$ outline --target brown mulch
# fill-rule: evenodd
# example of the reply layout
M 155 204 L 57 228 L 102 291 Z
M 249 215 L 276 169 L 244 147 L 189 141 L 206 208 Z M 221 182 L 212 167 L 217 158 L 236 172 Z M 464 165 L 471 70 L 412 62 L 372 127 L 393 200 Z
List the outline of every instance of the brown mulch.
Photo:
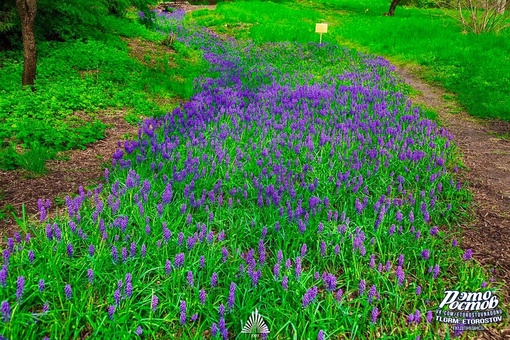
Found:
M 22 207 L 23 203 L 26 209 L 27 217 L 36 218 L 37 211 L 37 202 L 38 198 L 47 199 L 57 198 L 51 203 L 54 209 L 58 202 L 63 202 L 66 195 L 71 195 L 77 192 L 79 186 L 94 186 L 103 179 L 105 163 L 110 163 L 118 142 L 136 136 L 138 132 L 138 127 L 127 123 L 124 119 L 125 111 L 105 111 L 99 113 L 99 119 L 109 127 L 106 132 L 106 138 L 91 144 L 84 150 L 72 150 L 61 153 L 60 158 L 68 158 L 68 160 L 51 160 L 47 162 L 47 174 L 41 177 L 31 178 L 25 170 L 21 169 L 10 171 L 0 171 L 0 192 L 2 196 L 0 200 L 0 209 L 8 207 L 20 218 Z M 0 221 L 0 228 L 2 232 L 3 240 L 14 233 L 18 228 L 10 210 L 5 214 L 9 217 Z M 52 209 L 52 213 L 56 212 Z

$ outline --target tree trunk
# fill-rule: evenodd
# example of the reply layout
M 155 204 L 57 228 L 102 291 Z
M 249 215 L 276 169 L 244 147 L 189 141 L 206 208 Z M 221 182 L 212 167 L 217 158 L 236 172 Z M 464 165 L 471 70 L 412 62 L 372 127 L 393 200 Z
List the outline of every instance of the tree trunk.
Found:
M 16 0 L 16 4 L 21 21 L 22 36 L 24 49 L 24 63 L 22 79 L 22 86 L 31 86 L 32 90 L 35 87 L 33 87 L 36 75 L 37 51 L 34 29 L 34 24 L 37 11 L 37 0 Z
M 390 6 L 389 11 L 386 15 L 389 16 L 394 16 L 394 13 L 395 9 L 399 3 L 401 1 L 399 0 L 392 0 L 392 2 Z

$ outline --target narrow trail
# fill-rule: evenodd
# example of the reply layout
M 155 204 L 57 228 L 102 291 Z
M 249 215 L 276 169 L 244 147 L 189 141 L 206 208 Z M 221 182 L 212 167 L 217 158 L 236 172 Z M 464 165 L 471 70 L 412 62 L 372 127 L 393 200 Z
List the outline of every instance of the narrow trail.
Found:
M 437 111 L 440 122 L 454 135 L 454 140 L 460 151 L 462 160 L 467 169 L 461 171 L 461 175 L 473 194 L 475 219 L 463 226 L 462 248 L 472 248 L 474 259 L 488 268 L 494 268 L 494 280 L 504 283 L 503 297 L 507 306 L 510 302 L 510 141 L 494 137 L 494 131 L 501 132 L 510 132 L 510 123 L 499 122 L 495 125 L 485 124 L 479 122 L 465 112 L 451 113 L 452 105 L 443 99 L 444 90 L 429 85 L 414 75 L 411 69 L 397 66 L 396 71 L 404 81 L 420 93 L 412 98 L 413 102 L 425 105 Z

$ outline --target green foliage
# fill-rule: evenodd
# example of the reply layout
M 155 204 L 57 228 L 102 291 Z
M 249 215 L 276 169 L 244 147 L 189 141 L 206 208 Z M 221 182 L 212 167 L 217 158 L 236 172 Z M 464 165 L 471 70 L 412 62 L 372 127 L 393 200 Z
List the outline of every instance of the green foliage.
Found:
M 323 42 L 333 42 L 390 58 L 395 61 L 418 64 L 426 67 L 425 77 L 455 94 L 463 107 L 471 114 L 478 117 L 510 120 L 510 58 L 510 31 L 499 34 L 483 34 L 479 36 L 461 34 L 456 21 L 446 15 L 439 9 L 420 9 L 405 7 L 399 9 L 394 18 L 381 15 L 388 11 L 389 2 L 385 0 L 370 1 L 366 0 L 355 1 L 349 0 L 322 0 L 309 5 L 305 3 L 286 3 L 279 5 L 259 1 L 227 3 L 220 3 L 215 11 L 192 12 L 191 19 L 199 24 L 208 25 L 218 32 L 242 38 L 251 38 L 255 41 L 318 41 L 318 36 L 314 31 L 315 22 L 327 22 L 329 26 L 328 33 L 323 35 Z M 265 6 L 270 6 L 268 11 Z
M 59 151 L 84 147 L 88 144 L 104 137 L 106 126 L 102 121 L 101 112 L 108 109 L 130 109 L 132 122 L 144 116 L 160 116 L 168 112 L 157 103 L 162 98 L 167 100 L 175 97 L 188 98 L 193 94 L 193 79 L 204 74 L 208 67 L 199 51 L 192 50 L 176 42 L 171 50 L 157 42 L 152 42 L 155 50 L 159 50 L 158 55 L 146 55 L 155 61 L 148 65 L 130 56 L 127 43 L 118 36 L 109 33 L 98 40 L 59 42 L 43 42 L 39 44 L 38 74 L 34 92 L 21 89 L 22 55 L 19 51 L 0 53 L 0 63 L 3 67 L 0 77 L 0 169 L 12 169 L 19 166 L 15 150 L 10 147 L 10 143 L 29 146 L 33 141 L 51 150 Z M 103 23 L 112 32 L 132 37 L 141 36 L 153 41 L 162 41 L 165 37 L 149 31 L 136 21 L 108 16 Z
M 16 160 L 18 165 L 29 172 L 30 176 L 34 176 L 35 177 L 43 175 L 47 172 L 46 165 L 46 160 L 53 158 L 56 154 L 54 150 L 48 149 L 42 145 L 37 142 L 32 142 L 29 149 L 22 152 L 16 154 Z

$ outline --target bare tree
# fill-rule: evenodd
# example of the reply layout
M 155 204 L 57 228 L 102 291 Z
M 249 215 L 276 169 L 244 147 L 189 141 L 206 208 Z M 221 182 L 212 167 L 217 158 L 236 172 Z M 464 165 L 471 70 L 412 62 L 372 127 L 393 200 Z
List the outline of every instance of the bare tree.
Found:
M 22 36 L 24 49 L 24 63 L 22 79 L 22 86 L 31 86 L 32 90 L 35 87 L 33 87 L 36 75 L 37 55 L 37 50 L 34 29 L 34 24 L 37 11 L 37 0 L 16 0 L 16 4 L 21 21 Z

